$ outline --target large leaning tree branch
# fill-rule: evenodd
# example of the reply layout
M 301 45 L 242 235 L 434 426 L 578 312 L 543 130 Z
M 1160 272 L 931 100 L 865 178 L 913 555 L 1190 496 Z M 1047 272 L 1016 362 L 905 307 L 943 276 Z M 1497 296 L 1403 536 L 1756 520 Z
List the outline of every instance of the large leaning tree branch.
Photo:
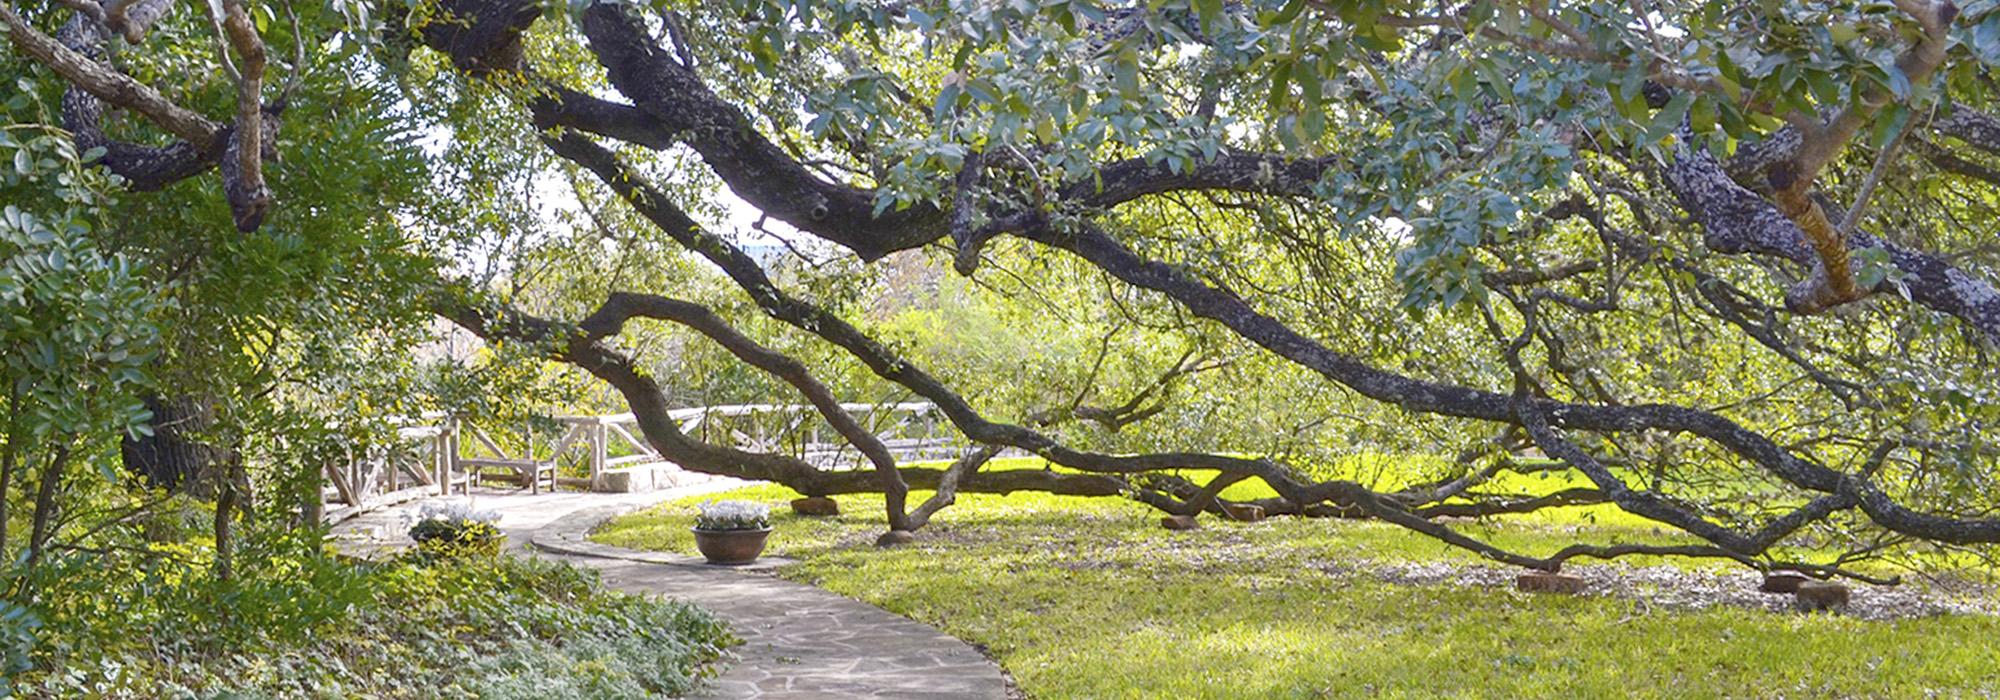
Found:
M 1788 260 L 1810 270 L 1824 270 L 1823 260 L 1808 233 L 1769 201 L 1734 181 L 1720 162 L 1703 148 L 1683 146 L 1663 172 L 1663 180 L 1702 226 L 1706 246 L 1721 253 L 1768 255 Z M 1959 318 L 1994 342 L 2000 342 L 2000 289 L 1936 255 L 1892 243 L 1858 229 L 1845 235 L 1843 248 L 1879 248 L 1888 252 L 1891 263 L 1904 274 L 1901 281 L 1912 301 L 1939 312 Z M 1813 313 L 1824 288 L 1824 275 L 1817 274 L 1793 287 L 1787 295 L 1787 307 L 1802 313 Z
M 843 318 L 790 295 L 773 282 L 749 254 L 701 226 L 607 149 L 578 134 L 566 133 L 543 139 L 556 154 L 584 167 L 641 214 L 684 247 L 716 264 L 770 316 L 820 337 L 853 355 L 880 377 L 902 385 L 931 402 L 964 433 L 976 442 L 1005 445 L 1029 451 L 1065 466 L 1106 473 L 1126 473 L 1177 468 L 1207 468 L 1252 474 L 1272 484 L 1280 493 L 1299 492 L 1304 486 L 1286 468 L 1271 461 L 1194 453 L 1118 456 L 1079 452 L 1063 446 L 1045 434 L 1023 426 L 990 421 L 940 381 L 860 331 Z
M 168 132 L 190 143 L 205 144 L 213 141 L 221 129 L 219 125 L 198 113 L 176 104 L 157 91 L 76 50 L 66 46 L 28 24 L 13 8 L 11 2 L 0 2 L 0 23 L 7 27 L 7 39 L 21 53 L 56 72 L 72 85 L 110 103 L 138 112 Z
M 896 460 L 886 445 L 844 409 L 832 391 L 813 377 L 804 365 L 789 357 L 761 345 L 738 332 L 710 309 L 695 303 L 655 295 L 613 293 L 598 310 L 579 323 L 587 338 L 593 340 L 616 335 L 631 317 L 641 317 L 672 321 L 693 329 L 708 337 L 747 363 L 789 383 L 813 405 L 835 430 L 869 460 L 881 478 L 880 488 L 885 495 L 888 521 L 892 530 L 911 530 L 906 509 L 908 486 L 901 477 Z M 939 482 L 954 486 L 963 476 L 948 472 Z
M 1526 409 L 1516 409 L 1516 399 L 1504 394 L 1422 381 L 1383 371 L 1334 351 L 1250 307 L 1242 298 L 1207 284 L 1170 265 L 1143 259 L 1103 232 L 1086 225 L 1061 231 L 1047 226 L 1025 230 L 1021 235 L 1071 252 L 1135 286 L 1167 294 L 1198 315 L 1217 321 L 1246 339 L 1364 395 L 1411 411 L 1525 426 L 1520 410 L 1544 417 L 1551 426 L 1600 432 L 1657 431 L 1694 434 L 1709 440 L 1796 487 L 1826 494 L 1851 492 L 1867 515 L 1880 526 L 1914 536 L 1951 543 L 2000 542 L 2000 520 L 1935 515 L 1908 508 L 1870 483 L 1796 455 L 1767 437 L 1713 412 L 1669 404 L 1599 405 L 1532 399 Z
M 633 102 L 627 106 L 563 88 L 553 88 L 536 114 L 539 127 L 561 126 L 659 149 L 686 142 L 738 196 L 772 218 L 854 251 L 866 261 L 947 238 L 953 229 L 951 214 L 925 204 L 874 214 L 874 191 L 825 181 L 764 136 L 736 106 L 721 98 L 668 49 L 658 46 L 639 18 L 618 3 L 594 3 L 584 10 L 581 28 L 615 88 Z M 1203 189 L 1308 193 L 1333 161 L 1229 151 L 1189 173 L 1172 172 L 1167 165 L 1136 157 L 1106 166 L 1093 184 L 1079 183 L 1066 195 L 1100 208 L 1163 192 Z M 501 14 L 520 0 L 489 0 Z
M 114 5 L 108 12 L 93 4 L 82 4 L 54 38 L 39 31 L 18 14 L 10 3 L 0 2 L 0 25 L 6 28 L 5 38 L 17 51 L 58 74 L 71 85 L 62 102 L 64 125 L 73 134 L 80 153 L 103 149 L 95 162 L 125 179 L 133 191 L 155 191 L 220 165 L 225 195 L 239 231 L 256 231 L 269 211 L 273 199 L 264 181 L 262 161 L 275 157 L 274 142 L 283 104 L 266 106 L 260 99 L 267 59 L 265 47 L 242 0 L 222 0 L 224 15 L 217 20 L 236 57 L 221 56 L 238 90 L 236 120 L 225 126 L 178 104 L 155 89 L 120 72 L 103 61 L 104 44 L 115 30 L 134 42 L 172 8 L 166 0 L 135 0 Z M 155 147 L 118 141 L 105 136 L 102 124 L 107 105 L 132 111 L 180 140 L 166 147 Z
M 545 348 L 550 357 L 582 368 L 619 391 L 632 410 L 645 439 L 667 459 L 694 471 L 784 484 L 802 492 L 832 495 L 881 491 L 882 478 L 874 471 L 826 471 L 791 456 L 747 451 L 703 442 L 684 433 L 671 415 L 671 409 L 661 388 L 628 356 L 575 325 L 549 321 L 503 305 L 474 300 L 445 290 L 434 296 L 431 310 L 482 338 L 494 342 L 532 343 Z M 1122 492 L 1124 481 L 1113 477 L 1034 470 L 958 473 L 960 491 L 1006 493 L 1025 490 L 1079 496 L 1113 496 Z M 897 472 L 909 487 L 932 489 L 948 476 L 947 470 L 903 466 Z
M 1884 86 L 1868 85 L 1855 101 L 1822 123 L 1813 117 L 1794 120 L 1802 130 L 1799 148 L 1793 158 L 1773 166 L 1767 174 L 1778 209 L 1803 232 L 1815 256 L 1811 284 L 1788 299 L 1799 312 L 1812 313 L 1860 299 L 1869 292 L 1858 287 L 1851 263 L 1848 239 L 1811 194 L 1823 168 L 1844 150 L 1860 129 L 1895 98 Z M 1912 83 L 1923 83 L 1943 62 L 1952 22 L 1959 10 L 1950 0 L 1896 0 L 1896 6 L 1916 20 L 1921 29 L 1919 38 L 1896 60 L 1896 68 Z
M 671 51 L 659 45 L 628 7 L 615 3 L 593 3 L 582 12 L 581 28 L 614 87 L 657 124 L 701 155 L 736 195 L 772 217 L 849 248 L 868 260 L 934 240 L 948 225 L 947 215 L 934 207 L 920 205 L 876 216 L 874 192 L 823 180 L 759 132 L 743 112 L 714 93 Z
M 618 88 L 635 101 L 625 106 L 568 90 L 555 90 L 548 99 L 557 109 L 538 111 L 540 126 L 565 126 L 658 149 L 686 139 L 733 191 L 775 218 L 869 258 L 949 237 L 963 238 L 959 266 L 966 273 L 976 264 L 978 245 L 996 235 L 1018 232 L 1029 216 L 994 216 L 981 230 L 963 231 L 959 213 L 943 214 L 921 205 L 874 220 L 863 205 L 874 200 L 872 192 L 821 180 L 759 134 L 737 108 L 724 101 L 665 50 L 655 45 L 637 18 L 616 3 L 599 3 L 585 11 L 584 32 Z M 1219 190 L 1309 198 L 1315 186 L 1345 163 L 1334 157 L 1296 158 L 1227 148 L 1186 170 L 1138 157 L 1109 163 L 1061 191 L 1062 201 L 1086 209 L 1105 209 L 1153 195 L 1184 191 Z M 1884 248 L 1905 279 L 1914 301 L 1940 313 L 1955 315 L 1990 337 L 2000 339 L 2000 296 L 1986 294 L 1992 285 L 1932 254 L 1888 243 L 1855 231 L 1840 248 Z M 1737 192 L 1702 191 L 1682 203 L 1701 220 L 1719 222 L 1710 228 L 1712 247 L 1721 252 L 1782 255 L 1812 271 L 1827 267 L 1815 242 L 1796 221 L 1775 228 L 1765 221 L 1747 233 L 1734 233 L 1724 217 L 1742 207 L 1737 194 L 1757 195 L 1739 187 Z M 1749 147 L 1764 169 L 1805 158 L 1816 174 L 1831 143 L 1850 141 L 1857 121 L 1879 112 L 1887 93 L 1868 92 L 1860 105 L 1832 117 L 1809 149 L 1794 127 L 1773 136 L 1773 148 Z M 1813 272 L 1788 295 L 1788 308 L 1801 314 L 1822 311 L 1829 275 Z M 1979 144 L 2000 144 L 2000 131 L 1968 109 L 1943 124 L 1947 131 Z M 1921 41 L 1906 54 L 1912 70 L 1934 64 L 1933 45 Z M 1936 2 L 1921 16 L 1948 19 L 1949 3 Z M 842 201 L 850 204 L 820 210 L 813 202 Z M 1765 199 L 1761 208 L 1784 218 L 1784 213 Z M 982 159 L 970 158 L 966 168 L 984 167 Z M 726 134 L 729 138 L 697 138 L 708 133 Z M 1673 179 L 1679 192 L 1688 178 Z M 1746 238 L 1761 239 L 1756 245 L 1739 243 Z
M 988 422 L 961 398 L 906 361 L 901 360 L 839 318 L 783 292 L 739 249 L 702 229 L 608 151 L 572 133 L 545 139 L 558 154 L 587 168 L 664 231 L 724 269 L 771 315 L 847 350 L 882 377 L 896 382 L 937 403 L 959 428 L 977 441 L 1029 449 L 1055 463 L 1089 472 L 1128 474 L 1184 468 L 1214 469 L 1235 478 L 1258 477 L 1281 495 L 1269 504 L 1279 512 L 1304 513 L 1310 507 L 1332 500 L 1340 510 L 1357 510 L 1507 563 L 1551 570 L 1570 557 L 1611 554 L 1588 546 L 1566 550 L 1557 558 L 1532 558 L 1496 548 L 1414 513 L 1395 500 L 1348 480 L 1305 483 L 1276 462 L 1197 453 L 1175 453 L 1117 456 L 1077 451 L 1028 428 Z M 1692 511 L 1670 504 L 1657 496 L 1625 487 L 1622 482 L 1606 481 L 1599 488 L 1614 484 L 1613 502 L 1716 543 L 1715 556 L 1754 557 L 1799 528 L 1853 505 L 1855 499 L 1847 496 L 1820 498 L 1748 535 L 1706 521 Z M 1201 508 L 1204 502 L 1191 500 L 1179 509 Z M 1174 503 L 1154 503 L 1174 511 Z
M 226 139 L 217 137 L 197 142 L 178 140 L 167 146 L 155 147 L 112 139 L 102 130 L 107 101 L 73 84 L 63 95 L 61 103 L 63 126 L 71 132 L 79 154 L 103 149 L 97 164 L 124 179 L 128 189 L 142 192 L 159 190 L 213 168 L 220 158 Z M 107 38 L 103 26 L 79 16 L 65 25 L 57 35 L 62 44 L 95 59 L 102 56 L 102 44 Z
M 1340 161 L 1329 158 L 1292 158 L 1227 149 L 1189 170 L 1176 173 L 1166 165 L 1135 158 L 1106 164 L 1093 177 L 1066 190 L 1065 200 L 1086 208 L 1107 208 L 1153 195 L 1193 190 L 1222 190 L 1303 197 Z M 1710 246 L 1719 252 L 1776 255 L 1811 269 L 1823 264 L 1801 229 L 1767 200 L 1725 178 L 1717 180 L 1711 157 L 1701 156 L 1695 159 L 1678 159 L 1670 168 L 1668 182 L 1683 194 L 1683 205 L 1707 225 Z M 1989 337 L 2000 339 L 2000 295 L 1991 294 L 1991 284 L 1935 255 L 1882 240 L 1864 231 L 1850 232 L 1848 248 L 1883 248 L 1902 275 L 1914 301 L 1935 311 L 1960 318 Z M 540 113 L 542 126 L 567 126 L 653 148 L 671 146 L 671 130 L 636 109 L 564 90 L 544 99 L 554 108 Z M 795 227 L 857 251 L 867 258 L 945 237 L 956 227 L 933 223 L 928 232 L 916 228 L 859 244 L 839 227 L 809 216 L 799 217 L 780 211 L 772 214 Z M 985 227 L 961 237 L 979 243 L 996 235 L 1015 232 L 1033 221 L 1033 216 L 997 216 Z M 1788 297 L 1788 307 L 1803 314 L 1819 310 L 1812 301 L 1823 287 L 1823 275 L 1799 284 Z M 816 183 L 773 176 L 757 181 L 761 187 L 805 186 Z M 976 259 L 961 255 L 961 271 L 969 271 Z M 726 160 L 719 173 L 734 168 Z
M 444 294 L 433 301 L 433 309 L 483 338 L 545 344 L 557 358 L 586 369 L 626 395 L 645 437 L 666 457 L 696 471 L 770 480 L 815 493 L 842 493 L 873 490 L 864 473 L 826 472 L 788 456 L 748 452 L 707 444 L 685 436 L 671 418 L 661 390 L 624 355 L 603 345 L 602 339 L 613 327 L 609 321 L 642 304 L 664 312 L 658 298 L 621 297 L 606 306 L 619 310 L 598 312 L 578 326 L 565 326 L 502 307 L 472 303 Z M 1421 515 L 1351 481 L 1330 481 L 1310 487 L 1317 496 L 1345 504 L 1342 514 L 1354 509 L 1500 561 L 1529 568 L 1555 570 L 1576 557 L 1612 558 L 1644 554 L 1676 554 L 1701 557 L 1726 557 L 1756 566 L 1767 566 L 1753 559 L 1754 554 L 1702 546 L 1571 545 L 1546 558 L 1522 555 L 1484 543 L 1430 519 L 1462 512 L 1451 508 Z M 943 470 L 903 468 L 898 473 L 912 485 L 935 487 L 939 493 L 912 513 L 907 527 L 920 527 L 960 491 L 1007 493 L 1027 489 L 1067 495 L 1112 495 L 1130 488 L 1118 469 L 1106 474 L 1071 474 L 1042 470 L 978 471 L 978 467 L 997 453 L 996 445 L 977 448 Z M 1795 529 L 1823 511 L 1810 507 L 1774 522 L 1766 531 Z M 1214 504 L 1214 492 L 1253 473 L 1224 474 L 1202 490 L 1209 501 L 1190 501 L 1193 508 Z M 1852 572 L 1804 563 L 1783 563 L 1784 567 L 1818 571 L 1831 575 L 1859 576 Z M 1584 501 L 1559 498 L 1545 501 L 1550 506 Z M 1526 512 L 1519 506 L 1498 512 Z M 1175 511 L 1174 505 L 1148 501 Z

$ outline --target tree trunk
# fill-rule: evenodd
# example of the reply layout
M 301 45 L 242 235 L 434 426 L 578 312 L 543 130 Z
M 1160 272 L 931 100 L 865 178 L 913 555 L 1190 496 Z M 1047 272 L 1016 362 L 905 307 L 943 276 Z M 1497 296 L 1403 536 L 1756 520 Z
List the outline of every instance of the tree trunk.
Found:
M 229 581 L 234 578 L 233 563 L 233 551 L 234 545 L 231 518 L 237 502 L 237 490 L 234 475 L 217 470 L 215 487 L 217 492 L 213 528 L 215 553 L 214 572 L 219 581 Z
M 53 536 L 51 529 L 55 516 L 57 495 L 71 452 L 70 445 L 61 445 L 51 456 L 41 475 L 33 513 L 26 568 L 33 569 L 39 562 L 48 542 Z
M 128 435 L 121 441 L 121 456 L 126 469 L 142 478 L 149 486 L 170 491 L 186 489 L 194 495 L 204 497 L 221 480 L 203 478 L 226 459 L 227 451 L 201 441 L 199 436 L 213 427 L 215 419 L 213 407 L 204 399 L 188 396 L 168 398 L 147 395 L 143 402 L 153 414 L 150 424 L 152 435 L 136 438 Z
M 322 491 L 323 477 L 314 466 L 308 475 L 308 479 L 303 486 L 304 490 L 300 495 L 301 502 L 297 524 L 302 528 L 319 528 L 323 523 L 325 510 L 324 497 Z
M 10 381 L 8 411 L 8 420 L 4 437 L 6 444 L 0 451 L 0 558 L 6 558 L 9 541 L 9 522 L 11 515 L 9 507 L 13 477 L 20 454 L 19 444 L 21 435 L 20 422 L 19 385 Z

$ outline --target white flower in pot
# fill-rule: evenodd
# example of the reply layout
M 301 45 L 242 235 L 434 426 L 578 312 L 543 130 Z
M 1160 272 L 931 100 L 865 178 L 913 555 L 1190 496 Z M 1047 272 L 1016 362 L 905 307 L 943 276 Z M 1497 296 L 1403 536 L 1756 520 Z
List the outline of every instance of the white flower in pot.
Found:
M 718 502 L 705 502 L 700 505 L 700 512 L 692 529 L 697 547 L 711 564 L 738 565 L 754 562 L 761 554 L 772 529 L 769 520 L 769 507 L 763 504 L 745 501 L 730 500 Z

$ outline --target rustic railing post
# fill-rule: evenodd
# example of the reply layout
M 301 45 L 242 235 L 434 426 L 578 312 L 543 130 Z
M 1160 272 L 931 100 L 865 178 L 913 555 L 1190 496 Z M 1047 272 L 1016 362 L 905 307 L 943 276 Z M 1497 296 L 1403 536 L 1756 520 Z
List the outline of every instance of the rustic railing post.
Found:
M 524 443 L 523 466 L 518 468 L 525 470 L 525 475 L 528 479 L 531 494 L 539 494 L 540 481 L 539 474 L 539 469 L 536 458 L 535 434 L 532 424 L 523 429 Z
M 433 462 L 432 467 L 436 482 L 440 489 L 440 495 L 449 496 L 451 492 L 451 461 L 454 453 L 451 440 L 452 430 L 452 419 L 447 417 L 440 420 L 439 429 L 432 439 L 433 445 Z
M 589 441 L 590 484 L 593 490 L 599 488 L 600 482 L 608 460 L 608 451 L 607 438 L 609 430 L 601 416 L 590 424 Z

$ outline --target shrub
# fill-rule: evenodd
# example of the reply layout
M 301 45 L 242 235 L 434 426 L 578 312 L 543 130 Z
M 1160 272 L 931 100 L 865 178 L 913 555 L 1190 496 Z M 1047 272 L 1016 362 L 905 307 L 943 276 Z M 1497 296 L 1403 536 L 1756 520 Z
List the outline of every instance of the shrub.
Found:
M 16 674 L 31 669 L 31 655 L 35 642 L 35 633 L 41 622 L 29 610 L 5 601 L 0 601 L 0 697 L 9 697 L 12 693 L 11 678 Z
M 763 504 L 745 501 L 729 500 L 718 502 L 706 502 L 700 505 L 700 513 L 697 517 L 696 528 L 701 530 L 720 531 L 762 530 L 770 527 L 769 518 L 769 507 Z
M 505 535 L 492 523 L 499 518 L 494 512 L 472 510 L 468 504 L 452 502 L 430 502 L 422 507 L 409 530 L 410 537 L 417 543 L 419 556 L 431 559 L 497 555 L 505 540 Z
M 301 633 L 263 629 L 272 618 L 242 619 L 228 604 L 275 592 L 268 583 L 228 590 L 196 574 L 129 585 L 117 608 L 91 608 L 91 627 L 78 627 L 68 612 L 41 630 L 32 668 L 17 676 L 13 689 L 21 698 L 107 698 L 111 699 L 254 698 L 313 700 L 337 697 L 450 699 L 679 697 L 696 689 L 724 648 L 736 642 L 719 620 L 692 605 L 604 591 L 593 572 L 550 561 L 500 556 L 357 563 L 326 558 L 305 566 L 337 568 L 356 584 L 331 593 L 303 585 L 288 590 L 292 604 L 308 609 L 340 607 L 340 614 Z M 79 571 L 63 598 L 102 597 L 109 579 L 96 578 L 95 567 Z M 226 644 L 191 641 L 189 637 L 221 634 L 234 640 Z M 0 613 L 0 644 L 8 638 L 12 618 Z M 258 576 L 279 577 L 275 568 Z

